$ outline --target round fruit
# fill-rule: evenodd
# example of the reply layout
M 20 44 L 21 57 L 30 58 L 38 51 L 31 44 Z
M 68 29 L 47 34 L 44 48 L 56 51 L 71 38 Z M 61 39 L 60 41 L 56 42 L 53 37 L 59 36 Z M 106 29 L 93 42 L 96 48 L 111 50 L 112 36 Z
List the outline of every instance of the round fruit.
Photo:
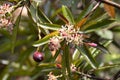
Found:
M 41 62 L 43 59 L 43 53 L 36 51 L 35 53 L 34 51 L 33 58 L 36 62 Z

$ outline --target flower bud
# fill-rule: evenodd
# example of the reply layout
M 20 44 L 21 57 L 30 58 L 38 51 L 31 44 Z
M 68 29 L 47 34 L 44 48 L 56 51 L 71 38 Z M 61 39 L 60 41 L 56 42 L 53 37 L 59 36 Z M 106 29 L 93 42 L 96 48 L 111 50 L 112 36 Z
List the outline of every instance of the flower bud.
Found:
M 93 47 L 97 47 L 97 44 L 95 43 L 87 43 L 88 45 Z

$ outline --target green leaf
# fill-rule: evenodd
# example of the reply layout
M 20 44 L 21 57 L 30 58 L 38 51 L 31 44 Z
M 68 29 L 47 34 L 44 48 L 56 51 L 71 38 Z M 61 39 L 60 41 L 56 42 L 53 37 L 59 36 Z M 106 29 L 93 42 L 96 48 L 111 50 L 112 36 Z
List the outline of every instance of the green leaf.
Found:
M 112 41 L 113 37 L 113 33 L 109 30 L 100 30 L 96 32 L 101 38 L 107 39 L 111 39 Z
M 63 49 L 62 61 L 63 73 L 66 80 L 70 80 L 71 78 L 70 64 L 70 60 L 71 58 L 70 57 L 69 46 L 64 44 L 66 42 L 63 42 L 64 47 L 63 45 L 64 48 Z M 66 70 L 68 73 L 68 75 L 66 75 Z
M 6 31 L 8 30 L 0 29 L 0 33 L 6 37 L 10 39 L 11 39 L 11 37 L 10 32 Z
M 47 23 L 52 23 L 49 19 L 42 11 L 38 5 L 37 8 L 37 15 L 39 18 L 39 20 L 42 24 L 42 22 Z
M 74 22 L 75 24 L 74 19 L 71 12 L 70 11 L 67 7 L 68 6 L 62 6 L 62 10 L 63 14 L 69 22 L 70 24 L 74 24 Z
M 9 50 L 11 49 L 11 42 L 7 41 L 6 42 L 1 44 L 0 47 L 0 53 L 4 53 Z
M 37 22 L 37 19 L 36 14 L 37 10 L 32 6 L 34 5 L 30 5 L 30 7 L 27 7 L 28 15 L 31 20 L 35 23 Z
M 21 18 L 21 16 L 23 8 L 22 8 L 20 13 L 15 23 L 14 29 L 13 30 L 12 39 L 11 48 L 11 52 L 14 53 L 14 50 L 16 43 L 17 36 L 19 25 Z
M 48 43 L 50 38 L 54 36 L 58 35 L 58 33 L 60 32 L 56 31 L 54 32 L 53 32 L 47 35 L 43 38 L 37 41 L 33 44 L 34 47 L 38 47 L 47 43 Z
M 83 29 L 89 32 L 90 30 L 94 30 L 104 28 L 107 26 L 108 28 L 108 25 L 115 21 L 116 20 L 102 19 L 104 20 L 95 21 L 91 22 L 83 27 L 86 29 Z
M 47 23 L 43 24 L 45 23 L 40 23 L 39 25 L 41 28 L 53 30 L 58 30 L 62 27 L 60 25 L 56 24 L 51 24 Z
M 75 49 L 74 54 L 73 52 L 72 59 L 74 60 L 78 60 L 80 56 L 80 51 L 79 53 L 78 49 Z
M 77 19 L 77 22 L 81 21 L 88 13 L 88 11 L 89 13 L 92 8 L 93 8 L 93 4 L 89 5 L 86 9 L 85 7 L 85 10 L 82 11 L 79 15 Z
M 94 70 L 103 70 L 112 68 L 119 67 L 120 65 L 120 63 L 116 63 L 118 64 L 110 64 L 102 66 Z
M 95 69 L 98 67 L 95 60 L 90 52 L 85 45 L 80 45 L 82 46 L 77 46 L 77 48 L 85 58 L 89 63 L 91 66 L 92 67 Z
M 102 45 L 98 44 L 97 43 L 97 47 L 95 48 L 97 48 L 103 52 L 104 53 L 110 53 L 107 49 L 107 48 Z
M 95 47 L 92 51 L 93 56 L 96 57 L 100 52 L 101 51 L 96 48 Z M 112 42 L 112 40 L 108 40 L 103 43 L 101 45 L 106 47 L 107 46 Z M 110 53 L 106 48 L 102 51 L 105 53 Z
M 29 47 L 29 49 L 27 49 L 20 54 L 18 58 L 18 62 L 20 63 L 20 69 L 21 67 L 24 63 L 24 61 L 29 61 L 28 58 L 31 53 L 33 50 L 33 48 Z M 21 59 L 21 57 L 22 57 L 22 58 Z

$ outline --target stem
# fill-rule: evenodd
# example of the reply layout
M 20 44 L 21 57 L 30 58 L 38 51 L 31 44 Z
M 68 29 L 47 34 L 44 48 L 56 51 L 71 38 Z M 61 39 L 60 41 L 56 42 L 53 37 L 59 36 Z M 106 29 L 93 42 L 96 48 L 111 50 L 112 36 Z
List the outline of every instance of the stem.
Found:
M 93 8 L 85 17 L 88 17 L 92 15 L 92 14 L 100 4 L 102 2 L 99 1 Z
M 96 80 L 110 80 L 112 79 L 101 78 L 87 74 L 80 72 L 76 71 L 76 73 L 82 75 L 82 76 L 86 76 L 88 78 Z
M 120 9 L 120 4 L 118 4 L 112 1 L 108 0 L 95 0 L 95 1 L 99 2 L 99 1 L 103 3 L 105 3 L 109 5 L 113 6 L 119 9 Z
M 68 45 L 64 44 L 67 42 L 63 41 L 62 46 L 63 44 L 62 51 L 63 49 L 62 62 L 62 68 L 64 79 L 65 80 L 72 80 L 70 68 L 70 54 Z

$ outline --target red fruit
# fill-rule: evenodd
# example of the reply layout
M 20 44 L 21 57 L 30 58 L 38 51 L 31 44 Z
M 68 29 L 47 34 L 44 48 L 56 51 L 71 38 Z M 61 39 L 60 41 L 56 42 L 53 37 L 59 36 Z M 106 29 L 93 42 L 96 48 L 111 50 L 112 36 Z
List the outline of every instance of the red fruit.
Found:
M 36 51 L 35 53 L 34 51 L 33 58 L 36 62 L 41 62 L 44 58 L 43 57 L 43 53 Z

